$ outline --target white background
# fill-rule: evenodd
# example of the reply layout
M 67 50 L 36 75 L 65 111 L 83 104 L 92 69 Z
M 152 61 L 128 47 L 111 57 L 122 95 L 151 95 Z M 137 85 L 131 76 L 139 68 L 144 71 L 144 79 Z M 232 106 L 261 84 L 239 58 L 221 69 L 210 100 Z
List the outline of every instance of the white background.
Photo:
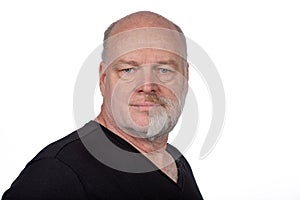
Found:
M 198 77 L 192 77 L 193 88 L 198 88 L 200 117 L 199 134 L 186 155 L 193 169 L 198 185 L 205 200 L 251 200 L 293 200 L 300 199 L 300 105 L 300 94 L 299 90 L 300 80 L 300 7 L 297 1 L 236 0 L 222 1 L 113 1 L 10 1 L 0 1 L 0 132 L 1 136 L 0 145 L 1 166 L 0 175 L 0 194 L 6 190 L 24 167 L 43 147 L 75 130 L 76 126 L 73 120 L 73 93 L 75 81 L 82 64 L 87 57 L 101 42 L 104 30 L 114 21 L 132 12 L 140 10 L 150 10 L 161 14 L 181 26 L 186 35 L 198 43 L 209 55 L 217 67 L 224 84 L 226 96 L 226 119 L 221 138 L 212 153 L 202 161 L 198 159 L 210 116 L 210 105 L 207 90 L 202 83 L 197 83 Z

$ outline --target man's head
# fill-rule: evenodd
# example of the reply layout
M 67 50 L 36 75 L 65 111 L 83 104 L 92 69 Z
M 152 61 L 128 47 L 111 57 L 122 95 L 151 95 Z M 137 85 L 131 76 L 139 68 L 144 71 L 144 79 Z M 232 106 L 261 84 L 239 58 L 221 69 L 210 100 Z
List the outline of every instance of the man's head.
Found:
M 141 11 L 126 16 L 115 22 L 110 25 L 107 29 L 104 34 L 103 44 L 104 48 L 102 55 L 102 59 L 105 60 L 106 51 L 108 51 L 108 38 L 120 33 L 125 32 L 130 30 L 132 35 L 133 34 L 132 30 L 140 29 L 140 30 L 144 28 L 144 30 L 151 27 L 154 28 L 161 28 L 176 31 L 178 36 L 181 37 L 182 42 L 184 43 L 182 49 L 184 51 L 183 55 L 186 59 L 186 43 L 183 32 L 182 32 L 181 28 L 174 23 L 162 16 L 158 14 L 152 12 L 146 11 Z M 164 31 L 160 30 L 153 30 L 159 34 L 163 32 Z
M 131 14 L 119 20 L 111 25 L 105 33 L 103 57 L 103 61 L 100 66 L 100 87 L 103 98 L 102 115 L 106 117 L 110 124 L 115 128 L 135 137 L 146 137 L 152 139 L 168 133 L 174 128 L 181 113 L 187 91 L 188 65 L 186 61 L 186 45 L 184 35 L 179 27 L 165 18 L 155 13 L 143 11 Z

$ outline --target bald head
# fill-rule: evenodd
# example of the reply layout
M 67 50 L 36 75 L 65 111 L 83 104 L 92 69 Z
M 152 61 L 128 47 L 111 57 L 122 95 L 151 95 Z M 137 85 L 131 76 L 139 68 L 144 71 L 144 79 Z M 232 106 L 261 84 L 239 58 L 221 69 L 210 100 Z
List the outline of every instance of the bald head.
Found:
M 161 15 L 152 12 L 146 11 L 141 11 L 126 16 L 111 24 L 105 32 L 104 36 L 103 45 L 102 60 L 109 64 L 120 56 L 125 54 L 131 51 L 144 48 L 161 49 L 174 53 L 185 59 L 187 54 L 186 43 L 185 37 L 181 29 L 175 24 Z
M 118 33 L 138 28 L 151 27 L 165 28 L 168 29 L 177 31 L 181 33 L 183 33 L 179 26 L 178 26 L 169 20 L 162 16 L 158 14 L 148 11 L 138 11 L 140 12 L 133 13 L 124 17 L 117 21 L 111 24 L 105 32 L 104 35 L 104 42 L 109 37 Z

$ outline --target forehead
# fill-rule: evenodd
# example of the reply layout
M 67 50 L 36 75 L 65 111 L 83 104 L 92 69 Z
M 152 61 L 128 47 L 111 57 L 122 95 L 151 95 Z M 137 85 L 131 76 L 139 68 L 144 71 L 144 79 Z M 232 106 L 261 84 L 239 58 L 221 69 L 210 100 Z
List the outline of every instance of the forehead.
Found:
M 181 57 L 175 54 L 164 50 L 148 48 L 149 49 L 141 49 L 135 50 L 119 57 L 112 63 L 115 63 L 121 60 L 129 61 L 133 61 L 140 65 L 148 64 L 165 63 L 163 62 L 173 63 L 177 65 L 181 65 L 183 60 Z
M 125 56 L 131 56 L 144 57 L 139 59 L 145 59 L 145 57 L 154 59 L 160 57 L 177 57 L 173 55 L 177 55 L 179 57 L 186 58 L 186 53 L 185 40 L 184 35 L 176 31 L 167 29 L 159 28 L 151 28 L 141 28 L 123 32 L 108 38 L 105 42 L 105 52 L 104 57 L 106 64 L 110 65 L 114 61 L 119 58 Z M 153 55 L 147 52 L 152 51 Z

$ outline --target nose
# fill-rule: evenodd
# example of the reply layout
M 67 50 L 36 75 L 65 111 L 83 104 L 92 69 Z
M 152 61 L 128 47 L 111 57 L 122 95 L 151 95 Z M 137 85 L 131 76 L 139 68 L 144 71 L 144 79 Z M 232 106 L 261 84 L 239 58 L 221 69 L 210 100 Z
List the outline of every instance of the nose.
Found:
M 146 83 L 137 88 L 137 92 L 142 93 L 156 93 L 158 90 L 158 85 L 155 83 Z
M 157 92 L 159 88 L 158 81 L 155 75 L 152 71 L 145 70 L 143 74 L 139 75 L 141 76 L 139 77 L 140 81 L 138 81 L 140 86 L 138 86 L 137 90 L 138 92 L 151 93 L 155 93 Z

